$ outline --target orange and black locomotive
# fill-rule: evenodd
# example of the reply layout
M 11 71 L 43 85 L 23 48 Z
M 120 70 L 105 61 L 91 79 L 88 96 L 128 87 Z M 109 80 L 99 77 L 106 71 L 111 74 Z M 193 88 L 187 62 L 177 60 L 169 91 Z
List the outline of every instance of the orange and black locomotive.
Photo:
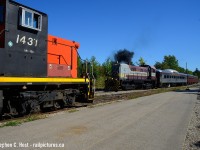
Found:
M 54 36 L 48 34 L 48 16 L 44 13 L 23 5 L 11 0 L 0 0 L 0 115 L 10 114 L 13 115 L 22 115 L 41 108 L 43 109 L 51 107 L 60 108 L 66 105 L 73 105 L 78 102 L 88 102 L 94 95 L 92 88 L 92 78 L 90 78 L 90 73 L 86 70 L 82 77 L 77 78 L 77 64 L 79 43 Z

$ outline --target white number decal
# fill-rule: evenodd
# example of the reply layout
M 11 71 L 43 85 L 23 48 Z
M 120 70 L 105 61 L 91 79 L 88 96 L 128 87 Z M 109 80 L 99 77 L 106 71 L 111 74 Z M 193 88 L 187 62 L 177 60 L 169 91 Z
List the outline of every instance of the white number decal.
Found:
M 17 38 L 16 43 L 20 42 L 19 41 L 19 35 L 17 35 Z
M 24 44 L 26 43 L 26 37 L 24 35 L 21 39 L 20 37 L 20 42 Z
M 30 46 L 34 45 L 36 48 L 38 44 L 38 40 L 36 39 L 34 39 L 30 37 L 28 38 L 25 36 L 20 37 L 20 35 L 17 35 L 16 43 L 20 43 L 29 45 Z
M 28 38 L 28 40 L 27 44 L 31 46 L 33 45 L 33 39 L 32 38 Z
M 35 48 L 37 46 L 38 42 L 38 40 L 35 40 Z

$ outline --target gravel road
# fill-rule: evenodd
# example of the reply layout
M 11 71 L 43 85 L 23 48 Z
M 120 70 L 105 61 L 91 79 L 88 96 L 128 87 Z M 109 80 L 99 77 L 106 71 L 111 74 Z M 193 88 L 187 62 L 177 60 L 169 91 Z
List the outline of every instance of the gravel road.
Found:
M 36 149 L 53 149 L 78 150 L 139 150 L 180 150 L 185 146 L 184 142 L 186 138 L 187 129 L 191 119 L 191 115 L 196 102 L 197 95 L 195 90 L 189 90 L 191 91 L 170 92 L 143 97 L 132 100 L 114 102 L 109 104 L 88 108 L 81 108 L 77 111 L 72 113 L 67 112 L 63 112 L 50 117 L 49 118 L 26 123 L 16 127 L 8 127 L 0 128 L 0 148 L 9 149 L 21 150 Z M 50 147 L 58 147 L 56 148 L 48 148 Z

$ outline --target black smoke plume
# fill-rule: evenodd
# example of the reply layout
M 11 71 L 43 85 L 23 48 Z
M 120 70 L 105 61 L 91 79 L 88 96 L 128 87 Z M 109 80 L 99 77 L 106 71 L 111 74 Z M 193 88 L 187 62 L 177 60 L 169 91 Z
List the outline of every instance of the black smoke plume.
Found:
M 134 55 L 134 52 L 132 52 L 126 49 L 122 49 L 120 50 L 114 54 L 115 63 L 116 62 L 121 63 L 132 64 L 132 59 Z

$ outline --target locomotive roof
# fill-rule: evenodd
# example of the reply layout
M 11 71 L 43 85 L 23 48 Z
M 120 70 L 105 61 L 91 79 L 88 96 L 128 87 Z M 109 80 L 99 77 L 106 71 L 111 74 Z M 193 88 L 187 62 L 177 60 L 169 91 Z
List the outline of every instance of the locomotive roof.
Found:
M 124 63 L 120 63 L 120 65 L 129 66 L 135 68 L 147 68 L 149 66 L 154 69 L 156 70 L 157 69 L 153 66 L 148 65 L 138 66 L 131 65 Z
M 47 14 L 45 13 L 32 8 L 24 5 L 13 0 L 9 0 L 9 2 L 17 5 L 20 6 L 24 7 L 39 13 L 47 16 Z

